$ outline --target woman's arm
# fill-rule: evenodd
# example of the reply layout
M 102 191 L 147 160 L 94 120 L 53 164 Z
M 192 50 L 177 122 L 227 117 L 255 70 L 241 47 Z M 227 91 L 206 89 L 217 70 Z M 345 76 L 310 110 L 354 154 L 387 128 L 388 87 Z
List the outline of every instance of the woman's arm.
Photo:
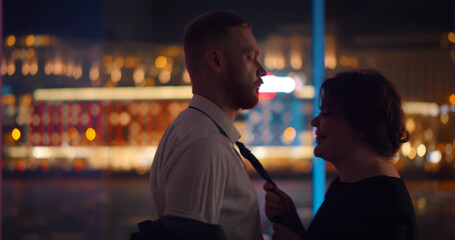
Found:
M 264 183 L 264 190 L 267 192 L 265 196 L 265 212 L 267 217 L 271 222 L 275 223 L 274 228 L 276 224 L 278 231 L 282 229 L 279 224 L 293 232 L 300 235 L 304 233 L 305 229 L 297 213 L 295 205 L 292 199 L 284 192 L 276 186 L 269 183 Z

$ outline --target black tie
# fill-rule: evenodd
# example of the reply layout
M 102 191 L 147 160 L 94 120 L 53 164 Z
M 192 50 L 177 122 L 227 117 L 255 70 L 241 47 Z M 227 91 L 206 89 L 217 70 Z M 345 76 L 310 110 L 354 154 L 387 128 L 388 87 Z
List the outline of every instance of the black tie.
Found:
M 242 156 L 248 160 L 253 166 L 260 176 L 266 180 L 268 182 L 275 186 L 275 183 L 274 183 L 269 175 L 255 156 L 246 148 L 244 144 L 238 141 L 236 143 L 239 149 Z M 224 131 L 217 123 L 212 117 L 200 109 L 192 106 L 187 107 L 198 111 L 202 113 L 208 117 L 217 127 L 221 133 L 227 137 L 228 137 L 226 133 Z
M 263 167 L 262 165 L 254 155 L 246 148 L 244 144 L 238 141 L 237 140 L 236 144 L 238 147 L 242 156 L 245 158 L 250 161 L 250 162 L 261 177 L 265 179 L 268 182 L 275 186 L 275 184 L 267 172 Z

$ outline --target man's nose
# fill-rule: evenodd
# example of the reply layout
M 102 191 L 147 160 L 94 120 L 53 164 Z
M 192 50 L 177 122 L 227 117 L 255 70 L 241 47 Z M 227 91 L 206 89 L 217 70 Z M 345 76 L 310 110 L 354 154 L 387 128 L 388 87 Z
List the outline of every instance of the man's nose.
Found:
M 264 67 L 263 67 L 261 63 L 258 62 L 258 66 L 257 75 L 260 76 L 264 76 L 268 73 L 267 72 Z

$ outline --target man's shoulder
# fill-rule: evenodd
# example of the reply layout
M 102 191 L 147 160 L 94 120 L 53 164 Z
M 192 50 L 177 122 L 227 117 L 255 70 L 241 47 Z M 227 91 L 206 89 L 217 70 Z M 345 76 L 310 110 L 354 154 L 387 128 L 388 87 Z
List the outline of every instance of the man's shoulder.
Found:
M 183 142 L 179 148 L 182 152 L 182 154 L 186 156 L 192 158 L 196 158 L 192 160 L 199 159 L 198 161 L 212 161 L 218 159 L 224 159 L 228 156 L 227 151 L 230 148 L 225 139 L 221 137 L 217 138 L 215 137 L 199 136 L 195 136 Z
M 198 160 L 200 165 L 205 161 L 212 161 L 215 159 L 223 158 L 227 156 L 227 151 L 231 148 L 226 138 L 220 134 L 214 134 L 209 132 L 205 132 L 201 129 L 185 129 L 181 131 L 173 129 L 177 132 L 172 131 L 163 137 L 164 142 L 162 141 L 158 147 L 159 151 L 164 151 L 166 158 L 178 160 L 178 162 L 190 161 L 194 163 Z
M 173 128 L 175 130 L 187 132 L 192 133 L 197 135 L 201 135 L 205 132 L 209 131 L 213 132 L 216 128 L 216 126 L 208 117 L 201 114 L 197 112 L 185 110 L 178 115 L 172 123 L 169 128 Z

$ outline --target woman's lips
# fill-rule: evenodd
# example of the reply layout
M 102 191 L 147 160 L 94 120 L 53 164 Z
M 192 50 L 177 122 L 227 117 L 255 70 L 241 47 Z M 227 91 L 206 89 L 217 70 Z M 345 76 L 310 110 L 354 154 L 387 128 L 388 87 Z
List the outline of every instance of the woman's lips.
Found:
M 325 135 L 318 133 L 320 134 L 316 133 L 315 139 L 319 141 L 319 140 L 323 140 L 327 138 Z

